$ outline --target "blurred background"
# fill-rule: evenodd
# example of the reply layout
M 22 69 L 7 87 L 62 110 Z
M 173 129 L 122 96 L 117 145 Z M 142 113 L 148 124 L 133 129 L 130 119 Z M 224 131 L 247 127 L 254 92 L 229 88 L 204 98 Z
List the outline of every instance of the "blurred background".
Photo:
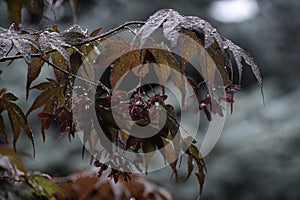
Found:
M 261 69 L 264 82 L 265 106 L 263 104 L 259 88 L 249 68 L 245 67 L 243 76 L 242 89 L 235 97 L 234 113 L 228 116 L 221 137 L 214 149 L 206 158 L 208 171 L 201 199 L 208 200 L 255 200 L 259 199 L 282 200 L 300 200 L 300 112 L 300 55 L 300 0 L 222 0 L 218 1 L 210 0 L 153 0 L 149 1 L 141 0 L 79 0 L 77 22 L 81 26 L 90 30 L 100 27 L 105 31 L 131 20 L 145 20 L 156 11 L 163 8 L 172 8 L 185 15 L 193 15 L 206 19 L 223 35 L 242 47 L 253 55 Z M 37 156 L 34 160 L 26 159 L 25 164 L 31 170 L 41 171 L 52 174 L 66 175 L 76 170 L 89 168 L 89 155 L 81 160 L 81 143 L 77 137 L 70 144 L 66 136 L 59 137 L 55 127 L 47 131 L 46 142 L 43 144 L 38 125 L 34 130 Z M 53 9 L 55 13 L 55 19 L 61 30 L 71 25 L 74 19 L 69 1 L 58 0 L 55 6 L 44 10 L 45 17 L 41 21 L 24 10 L 23 17 L 23 27 L 31 27 L 37 29 L 42 29 L 52 26 L 54 18 Z M 25 102 L 25 75 L 27 68 L 22 61 L 15 61 L 8 68 L 1 62 L 0 86 L 16 92 L 25 109 L 33 102 Z M 198 195 L 197 180 L 193 177 L 186 182 L 175 184 L 169 169 L 164 169 L 159 171 L 150 173 L 147 177 L 162 186 L 167 188 L 175 195 L 176 199 L 196 199 Z M 9 24 L 5 0 L 0 0 L 0 26 L 7 28 Z M 31 152 L 28 139 L 24 138 L 25 142 L 19 140 L 18 147 L 27 152 Z M 40 123 L 36 113 L 31 113 L 30 123 Z M 44 74 L 52 73 L 44 67 Z

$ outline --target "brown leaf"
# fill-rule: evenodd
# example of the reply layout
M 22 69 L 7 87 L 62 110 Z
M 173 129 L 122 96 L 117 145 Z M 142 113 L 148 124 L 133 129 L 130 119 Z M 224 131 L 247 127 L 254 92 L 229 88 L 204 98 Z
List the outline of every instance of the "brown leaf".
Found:
M 53 52 L 51 55 L 52 60 L 53 64 L 60 68 L 60 69 L 67 70 L 68 68 L 68 64 L 67 62 L 62 55 L 58 52 Z M 64 73 L 58 70 L 53 68 L 56 79 L 60 84 L 62 78 L 64 75 Z
M 177 167 L 177 153 L 174 147 L 171 143 L 164 139 L 163 140 L 164 144 L 164 148 L 165 152 L 163 152 L 163 155 L 166 161 L 170 166 L 173 171 L 173 172 L 175 175 L 175 181 L 178 182 L 179 177 Z
M 19 24 L 21 24 L 21 14 L 22 4 L 22 0 L 6 0 L 8 12 L 10 22 L 16 24 L 16 27 L 19 27 Z
M 198 172 L 195 173 L 195 174 L 197 177 L 199 184 L 200 189 L 200 193 L 201 193 L 203 189 L 203 185 L 205 180 L 205 173 L 206 169 L 205 162 L 196 146 L 194 144 L 190 144 L 190 146 L 185 150 L 186 154 L 188 154 L 189 158 L 189 160 L 187 161 L 190 162 L 190 158 L 191 159 L 195 160 L 198 168 Z M 189 141 L 188 143 L 187 140 L 185 140 L 183 145 L 188 145 Z M 189 166 L 188 173 L 189 175 L 190 173 L 190 166 Z
M 229 79 L 229 73 L 226 67 L 228 64 L 228 58 L 226 58 L 226 53 L 225 55 L 218 46 L 218 45 L 215 41 L 211 46 L 211 47 L 207 49 L 207 53 L 202 57 L 203 58 L 199 57 L 200 64 L 205 68 L 202 68 L 203 73 L 206 74 L 207 80 L 212 82 L 214 84 L 216 72 L 217 74 L 221 78 L 224 84 L 225 85 L 229 85 L 233 82 Z M 208 63 L 203 63 L 206 62 Z
M 202 43 L 196 35 L 197 34 L 191 31 L 183 30 L 184 31 L 180 31 L 185 35 L 186 35 L 183 39 L 181 48 L 182 62 L 182 72 L 185 73 L 185 71 L 186 65 L 191 58 L 195 55 L 198 50 L 198 46 L 197 42 L 201 44 Z
M 5 129 L 5 124 L 2 116 L 0 113 L 0 135 L 1 133 L 3 137 L 5 142 L 8 143 L 8 135 Z
M 75 24 L 77 21 L 77 16 L 78 4 L 78 0 L 69 0 L 72 10 L 73 16 L 73 20 Z
M 136 67 L 138 67 L 136 71 L 134 71 L 132 72 L 140 73 L 140 72 L 139 68 L 143 69 L 142 72 L 142 73 L 144 77 L 146 73 L 149 72 L 149 68 L 146 67 L 148 66 L 143 67 L 140 66 L 142 63 L 140 59 L 141 58 L 140 51 L 138 50 L 133 50 L 135 51 L 131 51 L 121 56 L 116 62 L 113 66 L 111 73 L 110 79 L 111 87 L 113 88 L 117 86 L 118 86 L 117 83 L 121 84 L 120 83 L 122 76 L 123 76 L 131 70 Z
M 25 133 L 31 141 L 33 148 L 33 155 L 35 155 L 35 149 L 34 142 L 33 138 L 32 131 L 29 126 L 26 118 L 23 112 L 19 106 L 9 100 L 2 98 L 0 98 L 0 110 L 4 110 L 7 111 L 11 127 L 13 134 L 13 144 L 15 151 L 16 149 L 16 143 L 19 137 L 21 130 L 22 129 L 23 129 Z
M 106 40 L 102 41 L 103 45 L 105 45 L 105 48 L 97 58 L 95 64 L 96 67 L 106 67 L 110 65 L 114 61 L 113 58 L 116 57 L 116 58 L 120 57 L 118 56 L 123 54 L 123 52 L 128 52 L 129 49 L 130 51 L 131 45 L 129 43 L 120 37 L 116 37 L 113 41 L 109 40 Z
M 132 69 L 130 70 L 137 76 L 143 78 L 149 73 L 149 63 L 147 63 L 140 66 L 136 67 L 135 67 Z
M 26 87 L 26 99 L 28 99 L 29 93 L 30 88 L 32 83 L 39 75 L 44 64 L 44 61 L 40 58 L 32 58 L 31 65 L 28 66 L 27 78 Z M 48 59 L 49 57 L 47 54 L 46 58 Z
M 48 79 L 48 82 L 44 82 L 37 85 L 33 87 L 34 89 L 43 90 L 44 90 L 35 100 L 31 107 L 30 108 L 27 113 L 27 115 L 34 110 L 42 106 L 49 104 L 55 104 L 55 103 L 59 106 L 60 106 L 64 105 L 65 101 L 64 90 L 65 92 L 65 87 L 54 80 L 50 79 Z
M 142 149 L 145 154 L 144 153 L 145 163 L 145 170 L 146 172 L 144 173 L 148 174 L 148 169 L 149 163 L 151 159 L 155 153 L 156 149 L 156 145 L 155 142 L 150 139 L 144 139 L 142 142 Z
M 190 155 L 188 158 L 188 172 L 187 176 L 184 180 L 184 182 L 189 179 L 189 178 L 191 175 L 194 168 L 193 161 L 193 159 Z
M 102 27 L 101 27 L 99 28 L 98 28 L 92 31 L 90 35 L 90 37 L 95 37 L 99 34 L 102 29 Z

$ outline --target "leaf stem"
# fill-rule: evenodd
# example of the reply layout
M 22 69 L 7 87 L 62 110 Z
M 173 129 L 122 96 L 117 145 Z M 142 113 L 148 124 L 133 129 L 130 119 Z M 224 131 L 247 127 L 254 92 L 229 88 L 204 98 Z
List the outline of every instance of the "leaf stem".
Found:
M 78 46 L 90 43 L 91 42 L 96 41 L 114 33 L 120 30 L 127 29 L 128 29 L 128 26 L 133 25 L 142 25 L 146 23 L 142 21 L 131 21 L 123 24 L 102 34 L 95 37 L 88 38 L 77 43 L 73 44 L 73 46 Z M 0 58 L 0 62 L 11 61 L 23 58 L 23 55 L 16 55 L 14 56 L 5 56 Z M 52 50 L 46 51 L 44 54 L 46 55 L 50 53 L 56 52 L 58 50 L 53 49 Z M 40 53 L 34 53 L 36 54 L 31 54 L 31 57 L 39 57 L 41 56 Z
M 98 87 L 100 86 L 101 88 L 110 94 L 111 92 L 112 91 L 108 88 L 102 83 L 101 82 L 95 83 L 84 78 L 71 73 L 69 71 L 62 69 L 49 61 L 49 60 L 44 57 L 40 55 L 40 58 L 55 69 L 61 72 L 74 78 L 76 78 L 80 80 L 95 86 Z

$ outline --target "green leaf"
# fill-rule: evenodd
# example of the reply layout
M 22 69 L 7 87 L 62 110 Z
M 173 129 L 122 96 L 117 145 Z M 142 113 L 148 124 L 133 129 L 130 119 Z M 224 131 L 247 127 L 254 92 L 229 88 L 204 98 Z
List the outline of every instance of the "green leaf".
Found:
M 27 182 L 35 191 L 35 193 L 39 196 L 43 196 L 48 198 L 49 199 L 55 197 L 55 195 L 57 195 L 61 197 L 61 198 L 66 196 L 63 190 L 50 179 L 50 177 L 42 174 L 38 174 L 34 173 L 36 174 L 26 174 L 25 177 L 26 177 L 28 181 Z

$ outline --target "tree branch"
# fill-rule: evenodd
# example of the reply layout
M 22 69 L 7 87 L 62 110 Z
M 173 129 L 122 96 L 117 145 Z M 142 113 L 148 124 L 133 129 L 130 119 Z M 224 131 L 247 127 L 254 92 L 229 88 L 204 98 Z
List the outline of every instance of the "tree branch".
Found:
M 102 34 L 95 37 L 88 38 L 77 43 L 73 44 L 73 46 L 79 46 L 90 43 L 91 42 L 96 41 L 112 34 L 120 30 L 127 29 L 128 27 L 126 26 L 135 25 L 142 25 L 146 23 L 142 21 L 129 21 L 131 22 L 127 22 L 117 27 Z M 14 56 L 5 56 L 0 58 L 0 62 L 10 61 L 12 60 L 21 59 L 24 57 L 21 55 L 16 55 Z M 58 50 L 52 49 L 43 53 L 46 55 L 50 53 L 56 52 Z M 39 53 L 34 53 L 36 54 L 31 54 L 31 57 L 41 57 L 41 54 Z
M 69 71 L 62 69 L 54 64 L 52 63 L 47 59 L 42 56 L 40 56 L 40 58 L 55 69 L 67 75 L 69 75 L 74 78 L 76 78 L 80 80 L 95 86 L 98 87 L 100 86 L 102 89 L 106 91 L 110 94 L 111 94 L 111 90 L 104 85 L 104 84 L 100 82 L 96 83 L 93 82 L 76 75 L 69 72 Z

